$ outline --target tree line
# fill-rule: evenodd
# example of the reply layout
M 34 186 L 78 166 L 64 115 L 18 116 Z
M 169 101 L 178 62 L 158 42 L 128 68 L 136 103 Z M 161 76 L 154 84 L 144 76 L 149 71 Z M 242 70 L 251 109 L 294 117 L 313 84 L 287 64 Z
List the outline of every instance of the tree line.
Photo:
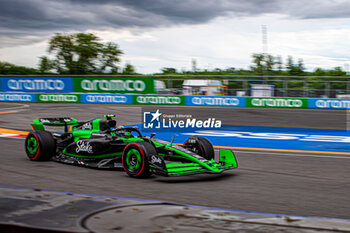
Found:
M 178 74 L 185 75 L 185 74 L 192 75 L 241 75 L 246 76 L 250 75 L 263 76 L 346 76 L 347 74 L 341 67 L 337 67 L 330 69 L 317 68 L 313 71 L 306 71 L 303 59 L 299 59 L 295 60 L 292 56 L 288 56 L 284 64 L 281 56 L 274 56 L 270 54 L 262 53 L 256 53 L 252 55 L 252 64 L 249 69 L 237 69 L 234 67 L 230 67 L 225 69 L 215 68 L 211 70 L 207 69 L 203 69 L 201 70 L 192 65 L 192 70 L 188 71 L 178 71 L 177 69 L 170 67 L 166 67 L 162 68 L 160 73 L 157 74 L 174 75 Z M 197 63 L 193 62 L 195 64 Z
M 39 58 L 39 63 L 37 68 L 31 68 L 22 66 L 18 66 L 7 62 L 0 62 L 0 74 L 5 75 L 103 75 L 110 74 L 112 75 L 123 74 L 127 75 L 138 74 L 134 66 L 128 63 L 123 67 L 119 66 L 121 56 L 123 52 L 116 43 L 110 42 L 101 42 L 101 38 L 91 33 L 82 33 L 68 34 L 56 33 L 49 41 L 47 52 L 47 56 L 43 56 Z M 292 56 L 288 56 L 284 63 L 281 56 L 274 56 L 270 54 L 262 53 L 256 53 L 252 55 L 252 65 L 247 69 L 238 69 L 231 67 L 224 69 L 217 68 L 211 69 L 198 69 L 196 66 L 196 60 L 192 60 L 192 70 L 183 70 L 179 71 L 175 68 L 169 67 L 165 67 L 157 74 L 172 75 L 185 74 L 194 75 L 237 75 L 284 76 L 345 76 L 348 74 L 340 67 L 336 67 L 332 69 L 326 69 L 318 68 L 311 72 L 305 70 L 305 66 L 302 59 L 295 60 Z
M 111 42 L 103 43 L 99 37 L 91 33 L 84 33 L 66 34 L 56 33 L 49 41 L 48 50 L 47 48 L 48 55 L 39 58 L 39 64 L 37 68 L 30 68 L 16 65 L 6 62 L 0 62 L 0 74 L 7 75 L 43 75 L 47 74 L 72 75 L 117 74 L 136 74 L 135 67 L 127 63 L 124 68 L 119 67 L 120 58 L 123 52 L 116 43 Z

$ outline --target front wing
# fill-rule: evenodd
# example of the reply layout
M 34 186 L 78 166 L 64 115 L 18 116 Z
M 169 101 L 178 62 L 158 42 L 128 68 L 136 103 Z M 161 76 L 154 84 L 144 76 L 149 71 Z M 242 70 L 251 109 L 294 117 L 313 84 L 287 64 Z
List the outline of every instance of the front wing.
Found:
M 238 163 L 234 154 L 231 150 L 225 149 L 219 149 L 219 157 L 218 162 L 213 159 L 205 162 L 201 161 L 187 162 L 165 162 L 161 156 L 152 156 L 150 160 L 150 166 L 151 172 L 158 175 L 167 176 L 181 176 L 198 174 L 203 173 L 211 173 L 218 174 L 224 172 L 224 171 L 233 169 L 238 167 Z

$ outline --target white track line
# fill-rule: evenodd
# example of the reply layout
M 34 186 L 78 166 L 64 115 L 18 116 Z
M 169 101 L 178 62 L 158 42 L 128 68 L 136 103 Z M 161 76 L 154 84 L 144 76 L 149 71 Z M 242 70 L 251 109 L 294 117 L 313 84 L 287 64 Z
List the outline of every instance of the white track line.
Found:
M 259 154 L 277 155 L 278 156 L 288 156 L 301 157 L 305 157 L 322 158 L 328 158 L 345 159 L 350 159 L 350 156 L 338 156 L 318 155 L 312 154 L 292 153 L 284 153 L 282 152 L 278 153 L 268 152 L 250 151 L 234 150 L 234 152 L 239 153 Z
M 2 110 L 17 109 L 29 108 L 31 106 L 28 104 L 14 103 L 6 102 L 2 102 L 3 103 L 16 105 L 20 105 L 16 107 L 10 107 L 2 108 L 0 107 L 0 108 L 1 112 Z M 0 104 L 1 107 L 1 102 Z

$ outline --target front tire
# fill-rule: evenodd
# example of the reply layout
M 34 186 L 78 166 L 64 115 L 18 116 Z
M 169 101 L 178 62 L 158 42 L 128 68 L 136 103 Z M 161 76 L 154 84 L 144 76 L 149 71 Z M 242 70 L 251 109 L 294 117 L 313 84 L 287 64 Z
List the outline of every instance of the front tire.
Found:
M 192 136 L 183 144 L 189 148 L 195 153 L 199 155 L 208 160 L 214 159 L 215 155 L 215 152 L 213 147 L 210 141 L 207 139 L 203 137 Z
M 37 130 L 39 131 L 33 131 L 28 134 L 25 141 L 25 150 L 28 158 L 33 161 L 44 161 L 48 160 L 55 155 L 56 148 L 56 144 L 54 139 L 53 138 L 51 133 L 47 131 Z
M 151 155 L 156 154 L 157 154 L 155 148 L 150 143 L 143 141 L 134 141 L 136 142 L 129 143 L 124 149 L 122 157 L 123 168 L 129 176 L 137 178 L 143 178 L 151 176 L 148 160 Z

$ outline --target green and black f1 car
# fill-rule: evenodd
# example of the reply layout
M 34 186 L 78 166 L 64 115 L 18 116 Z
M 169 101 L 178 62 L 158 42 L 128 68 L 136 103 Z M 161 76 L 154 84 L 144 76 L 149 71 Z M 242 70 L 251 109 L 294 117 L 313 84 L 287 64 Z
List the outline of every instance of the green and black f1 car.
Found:
M 220 149 L 219 155 L 217 161 L 214 160 L 215 154 L 212 144 L 206 139 L 201 137 L 191 136 L 182 146 L 176 145 L 172 142 L 168 142 L 154 138 L 155 133 L 152 133 L 150 137 L 143 136 L 137 127 L 116 127 L 116 121 L 111 118 L 115 115 L 105 115 L 105 119 L 95 119 L 88 121 L 78 121 L 73 118 L 46 118 L 34 119 L 31 125 L 33 130 L 28 135 L 25 142 L 25 147 L 26 153 L 29 159 L 34 161 L 41 160 L 53 160 L 66 163 L 98 168 L 123 168 L 129 176 L 136 177 L 146 177 L 152 174 L 167 176 L 174 176 L 189 175 L 201 173 L 220 173 L 226 170 L 237 168 L 237 162 L 234 153 L 230 150 L 224 149 Z M 64 133 L 52 133 L 45 130 L 45 126 L 60 126 L 64 127 Z

